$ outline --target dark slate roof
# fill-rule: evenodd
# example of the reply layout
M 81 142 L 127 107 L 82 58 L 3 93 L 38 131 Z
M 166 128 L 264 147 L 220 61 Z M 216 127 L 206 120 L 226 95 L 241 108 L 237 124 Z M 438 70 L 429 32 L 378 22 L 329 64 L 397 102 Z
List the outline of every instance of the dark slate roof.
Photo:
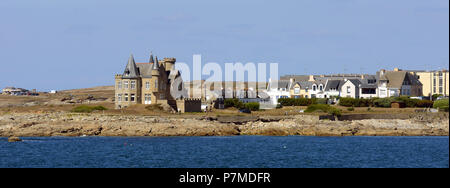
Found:
M 358 86 L 362 83 L 357 79 L 348 79 L 348 81 L 352 82 L 355 86 L 360 87 Z
M 362 79 L 359 79 L 359 80 L 361 83 L 361 88 L 377 88 L 378 86 L 378 81 L 377 76 L 373 75 L 368 75 L 370 76 L 366 76 Z M 373 83 L 369 83 L 369 80 L 375 80 L 375 82 Z
M 270 88 L 272 89 L 276 89 L 283 88 L 289 89 L 290 85 L 289 87 L 290 81 L 288 80 L 278 80 L 276 81 L 271 81 Z M 273 83 L 274 83 L 277 82 L 278 86 L 277 84 L 277 88 L 274 87 Z
M 313 84 L 313 82 L 305 81 L 301 81 L 297 82 L 300 86 L 302 89 L 307 89 L 305 88 L 311 89 Z
M 149 63 L 154 63 L 154 60 L 152 52 L 151 52 L 150 56 Z
M 152 77 L 151 70 L 152 64 L 150 63 L 136 63 L 137 68 L 140 73 L 140 76 L 146 78 L 150 78 Z
M 154 70 L 158 70 L 159 68 L 159 64 L 157 56 L 154 58 L 156 59 L 155 63 L 153 63 L 152 69 Z
M 341 90 L 342 85 L 345 83 L 343 80 L 329 80 L 327 83 L 326 88 L 325 86 L 325 91 L 328 91 L 332 89 Z
M 129 58 L 128 62 L 124 71 L 123 78 L 137 78 L 139 75 L 139 71 L 137 69 L 134 59 L 133 55 L 131 54 Z

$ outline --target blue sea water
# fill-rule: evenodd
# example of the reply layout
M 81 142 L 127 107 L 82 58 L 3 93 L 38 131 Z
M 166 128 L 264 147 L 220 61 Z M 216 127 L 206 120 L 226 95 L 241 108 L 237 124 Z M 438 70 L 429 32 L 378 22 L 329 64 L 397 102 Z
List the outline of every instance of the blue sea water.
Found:
M 156 167 L 174 167 L 178 168 L 191 167 L 196 168 L 217 167 L 236 168 L 293 167 L 297 168 L 348 167 L 428 167 L 449 168 L 449 137 L 317 137 L 295 136 L 280 137 L 272 136 L 228 136 L 226 137 L 25 137 L 23 142 L 8 143 L 6 138 L 0 138 L 0 167 Z

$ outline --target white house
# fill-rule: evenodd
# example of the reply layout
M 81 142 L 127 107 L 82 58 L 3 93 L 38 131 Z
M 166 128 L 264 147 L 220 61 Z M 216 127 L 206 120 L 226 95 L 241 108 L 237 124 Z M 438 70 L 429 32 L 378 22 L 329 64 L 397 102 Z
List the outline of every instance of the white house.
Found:
M 345 79 L 344 82 L 344 84 L 342 85 L 340 93 L 341 93 L 341 97 L 348 97 L 355 98 L 359 98 L 360 91 L 359 93 L 359 91 L 361 82 L 357 79 Z
M 290 89 L 293 83 L 293 79 L 287 80 L 272 80 L 270 77 L 269 80 L 266 91 L 267 95 L 269 95 L 271 103 L 276 105 L 278 103 L 278 99 L 281 98 L 289 98 L 291 97 L 290 93 Z

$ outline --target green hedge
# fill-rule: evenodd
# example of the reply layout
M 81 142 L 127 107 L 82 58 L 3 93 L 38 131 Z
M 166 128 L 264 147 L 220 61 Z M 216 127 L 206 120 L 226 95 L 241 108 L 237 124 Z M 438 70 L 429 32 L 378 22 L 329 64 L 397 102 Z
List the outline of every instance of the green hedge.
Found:
M 244 108 L 245 107 L 243 102 L 238 99 L 225 99 L 224 104 L 225 108 L 234 107 L 240 109 Z
M 337 116 L 341 116 L 341 110 L 338 109 L 327 104 L 311 104 L 313 105 L 309 105 L 305 111 L 305 112 L 309 113 L 319 111 L 325 112 L 331 115 Z
M 433 108 L 437 108 L 442 111 L 447 111 L 448 113 L 449 107 L 449 99 L 440 99 L 442 100 L 438 100 L 434 102 L 433 107 Z
M 83 113 L 90 113 L 97 110 L 99 111 L 102 110 L 106 110 L 108 109 L 102 106 L 93 106 L 81 105 L 76 107 L 71 110 L 72 112 Z
M 344 97 L 339 99 L 339 105 L 347 107 L 366 107 L 373 106 L 373 101 L 376 99 L 359 99 Z
M 410 108 L 417 107 L 430 107 L 434 104 L 433 103 L 432 101 L 426 100 L 412 99 L 406 96 L 401 96 L 401 97 L 379 98 L 364 99 L 346 98 L 340 98 L 339 103 L 339 105 L 347 107 L 373 107 L 371 106 L 379 107 L 383 107 L 387 108 L 391 107 L 391 102 L 401 102 L 405 103 L 405 106 Z
M 318 99 L 300 98 L 281 98 L 277 101 L 283 106 L 308 106 L 312 104 L 315 104 Z
M 378 98 L 380 99 L 375 99 L 373 102 L 374 106 L 379 107 L 390 108 L 391 106 L 391 102 L 395 101 L 394 100 L 393 98 Z
M 244 103 L 244 108 L 248 109 L 252 111 L 258 111 L 260 106 L 261 105 L 257 102 L 250 102 L 245 104 Z

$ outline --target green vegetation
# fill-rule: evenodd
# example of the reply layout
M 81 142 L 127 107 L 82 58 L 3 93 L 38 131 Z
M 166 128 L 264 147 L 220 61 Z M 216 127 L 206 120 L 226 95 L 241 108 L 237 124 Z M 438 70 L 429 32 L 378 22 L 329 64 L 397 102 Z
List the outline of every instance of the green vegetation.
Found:
M 310 113 L 319 111 L 328 113 L 328 114 L 336 116 L 341 116 L 341 110 L 338 109 L 327 104 L 311 104 L 313 105 L 309 105 L 305 111 L 305 112 Z
M 441 94 L 433 94 L 432 97 L 433 102 L 434 101 L 439 97 L 444 96 Z
M 449 99 L 440 99 L 442 100 L 438 100 L 434 102 L 433 107 L 434 108 L 436 108 L 440 110 L 441 111 L 443 111 L 448 112 L 449 110 Z
M 281 98 L 277 101 L 283 106 L 308 106 L 317 102 L 317 99 L 301 98 Z
M 394 100 L 393 98 L 378 98 L 380 99 L 375 99 L 373 102 L 374 106 L 379 107 L 390 108 L 391 106 L 391 102 L 395 101 Z
M 225 99 L 224 104 L 225 108 L 234 107 L 238 109 L 241 109 L 245 107 L 243 102 L 238 99 Z
M 350 111 L 354 111 L 355 110 L 354 107 L 348 107 L 347 110 Z
M 261 105 L 257 102 L 250 102 L 245 104 L 244 103 L 244 108 L 249 109 L 251 111 L 258 111 L 260 106 Z
M 84 113 L 90 113 L 94 111 L 97 111 L 106 110 L 108 109 L 102 106 L 93 106 L 81 105 L 79 106 L 78 106 L 72 109 L 71 112 Z
M 373 101 L 377 98 L 367 99 L 357 99 L 353 98 L 343 97 L 344 98 L 340 98 L 339 103 L 340 106 L 351 107 L 366 107 L 373 106 Z
M 410 108 L 417 107 L 421 107 L 425 108 L 430 107 L 433 105 L 433 101 L 426 100 L 412 99 L 407 96 L 399 96 L 401 97 L 380 98 L 363 99 L 345 98 L 340 98 L 339 103 L 340 106 L 351 107 L 379 107 L 390 108 L 392 102 L 400 102 L 405 103 L 405 106 Z

